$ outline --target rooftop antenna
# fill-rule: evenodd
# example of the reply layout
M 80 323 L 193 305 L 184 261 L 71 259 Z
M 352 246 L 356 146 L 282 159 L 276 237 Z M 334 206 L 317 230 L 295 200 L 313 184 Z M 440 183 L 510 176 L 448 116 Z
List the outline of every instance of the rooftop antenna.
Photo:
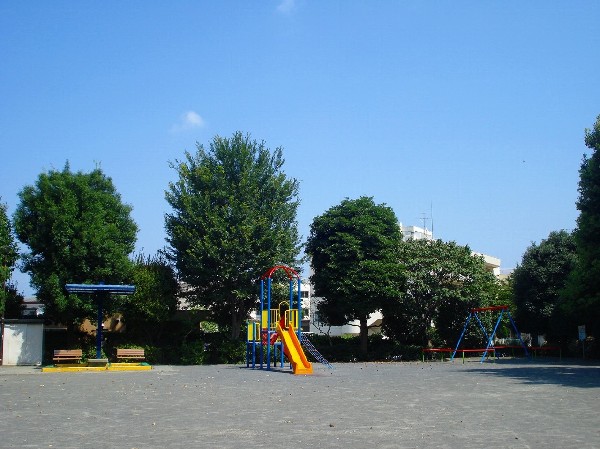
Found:
M 423 228 L 425 231 L 426 227 L 426 221 L 430 219 L 429 218 L 426 213 L 421 213 L 421 219 L 423 223 Z
M 430 209 L 431 227 L 431 235 L 433 241 L 434 224 L 433 219 L 433 208 L 432 201 L 431 201 L 430 205 Z
M 426 227 L 427 220 L 431 220 L 431 229 L 430 233 L 432 241 L 433 239 L 433 228 L 434 230 L 433 221 L 433 207 L 431 202 L 430 207 L 430 213 L 428 218 L 427 213 L 422 213 L 420 219 L 423 221 L 424 237 L 427 238 L 427 225 Z
M 423 233 L 425 238 L 426 238 L 426 234 L 427 230 L 426 223 L 430 218 L 429 217 L 428 218 L 426 213 L 422 213 L 421 215 L 421 219 L 423 222 Z

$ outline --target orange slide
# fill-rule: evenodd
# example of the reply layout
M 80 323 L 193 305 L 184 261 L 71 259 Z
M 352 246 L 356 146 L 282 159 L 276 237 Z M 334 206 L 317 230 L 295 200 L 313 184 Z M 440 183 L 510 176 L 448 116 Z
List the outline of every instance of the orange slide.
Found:
M 303 375 L 312 374 L 313 372 L 312 364 L 307 359 L 292 325 L 290 324 L 288 329 L 284 329 L 281 324 L 281 322 L 277 322 L 277 333 L 282 341 L 285 355 L 292 364 L 293 374 L 298 375 Z

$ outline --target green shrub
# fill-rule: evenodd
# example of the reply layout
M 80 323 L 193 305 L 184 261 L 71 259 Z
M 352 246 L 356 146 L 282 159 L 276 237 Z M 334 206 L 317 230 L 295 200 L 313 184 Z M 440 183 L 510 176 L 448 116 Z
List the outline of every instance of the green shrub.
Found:
M 188 365 L 200 365 L 204 363 L 206 358 L 204 342 L 200 341 L 196 341 L 192 342 L 185 342 L 181 345 L 180 352 L 180 360 L 181 364 Z
M 208 357 L 205 363 L 210 364 L 232 364 L 245 363 L 246 359 L 246 341 L 230 341 L 228 334 L 220 333 L 212 333 L 204 336 L 204 340 L 206 344 L 206 349 L 208 353 Z
M 96 359 L 97 357 L 96 345 L 95 340 L 93 343 L 85 342 L 88 344 L 84 344 L 82 348 L 82 361 L 84 362 L 90 359 Z M 101 347 L 101 354 L 100 358 L 108 358 L 104 347 Z
M 340 363 L 360 361 L 360 340 L 358 336 L 333 337 L 329 337 L 325 335 L 313 335 L 308 338 L 319 352 L 330 362 L 336 362 Z M 418 360 L 421 355 L 421 347 L 413 345 L 402 345 L 390 339 L 385 339 L 381 334 L 374 334 L 369 336 L 368 351 L 368 360 L 373 361 L 397 361 Z

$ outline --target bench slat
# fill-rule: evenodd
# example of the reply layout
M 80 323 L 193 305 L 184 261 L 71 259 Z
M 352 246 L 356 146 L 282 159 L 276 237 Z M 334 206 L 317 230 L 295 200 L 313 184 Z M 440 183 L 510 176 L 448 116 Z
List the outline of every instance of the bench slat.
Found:
M 144 349 L 126 348 L 117 348 L 117 359 L 145 359 L 145 353 Z
M 54 350 L 53 361 L 72 360 L 79 361 L 82 357 L 82 350 L 80 349 L 67 350 L 63 349 L 57 349 L 59 350 Z

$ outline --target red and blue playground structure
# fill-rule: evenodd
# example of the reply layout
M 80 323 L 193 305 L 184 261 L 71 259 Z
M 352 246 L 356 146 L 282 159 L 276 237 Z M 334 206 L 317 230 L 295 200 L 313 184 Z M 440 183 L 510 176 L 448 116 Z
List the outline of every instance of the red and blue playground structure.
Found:
M 302 332 L 301 327 L 302 318 L 301 295 L 301 280 L 299 274 L 293 269 L 285 265 L 276 265 L 265 272 L 260 279 L 260 302 L 259 319 L 248 321 L 246 359 L 247 367 L 257 368 L 257 359 L 260 369 L 270 370 L 272 363 L 274 368 L 279 364 L 282 369 L 284 365 L 284 355 L 289 362 L 294 374 L 299 375 L 307 375 L 313 373 L 312 363 L 306 357 L 305 348 L 318 361 L 331 368 L 332 366 L 316 349 Z M 277 270 L 282 270 L 287 276 L 289 283 L 289 302 L 281 302 L 277 308 L 271 308 L 272 279 Z
M 508 318 L 524 352 L 527 357 L 529 356 L 527 347 L 523 341 L 520 333 L 509 311 L 509 307 L 505 305 L 495 306 L 471 309 L 453 353 L 452 352 L 451 360 L 453 360 L 460 346 L 460 344 L 468 328 L 470 322 L 473 317 L 476 321 L 486 339 L 486 348 L 482 350 L 482 355 L 480 363 L 483 363 L 490 352 L 493 352 L 496 356 L 496 350 L 502 349 L 506 349 L 509 347 L 504 347 L 494 346 L 494 340 L 496 333 L 504 315 Z M 478 315 L 483 312 L 485 313 L 494 312 L 499 312 L 494 328 L 489 334 Z M 464 349 L 463 351 L 463 359 L 464 357 Z

